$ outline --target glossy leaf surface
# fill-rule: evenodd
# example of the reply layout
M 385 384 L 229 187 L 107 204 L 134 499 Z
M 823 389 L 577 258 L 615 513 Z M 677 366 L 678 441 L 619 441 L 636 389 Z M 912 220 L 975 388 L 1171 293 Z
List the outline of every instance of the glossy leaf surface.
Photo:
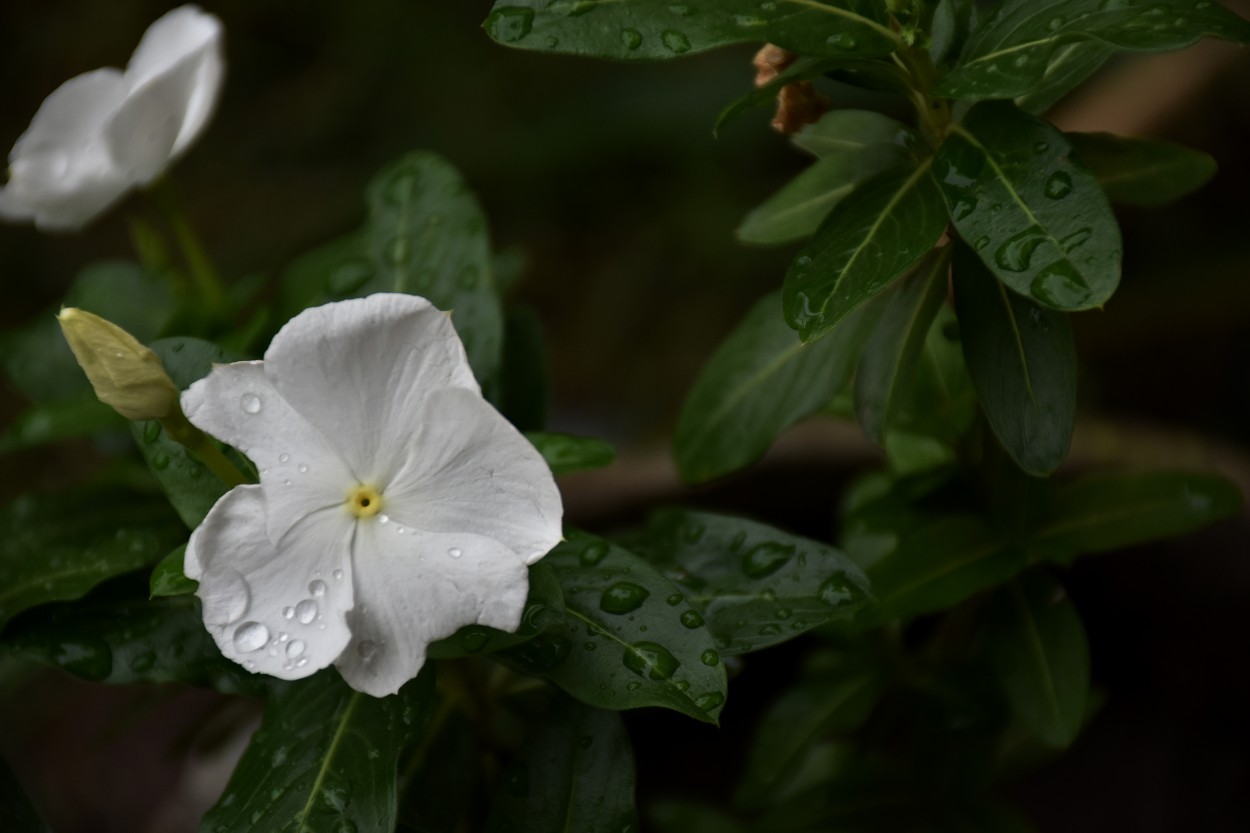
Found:
M 879 311 L 878 304 L 866 304 L 845 318 L 825 339 L 805 345 L 781 318 L 779 294 L 773 293 L 760 300 L 713 356 L 693 386 L 679 416 L 674 443 L 674 453 L 681 476 L 689 482 L 701 482 L 734 471 L 758 459 L 785 429 L 818 411 L 846 385 Z
M 1118 136 L 1107 133 L 1069 133 L 1067 137 L 1075 154 L 1095 176 L 1111 201 L 1125 204 L 1150 207 L 1164 205 L 1182 197 L 1205 184 L 1217 171 L 1216 161 L 1207 154 L 1167 142 Z
M 1239 511 L 1244 501 L 1236 486 L 1227 480 L 1213 475 L 1178 473 L 1093 475 L 1067 484 L 1059 489 L 1034 534 L 1037 541 L 1058 548 L 1061 561 L 1077 554 L 1105 552 L 1153 540 L 1189 533 Z
M 855 406 L 858 419 L 868 436 L 879 444 L 884 443 L 886 433 L 912 391 L 912 382 L 922 358 L 932 324 L 947 295 L 950 246 L 930 253 L 911 275 L 895 284 L 882 299 L 882 314 L 864 348 L 855 377 Z
M 1064 135 L 1050 124 L 1029 115 L 1007 102 L 986 102 L 973 108 L 941 147 L 933 168 L 957 231 L 1001 281 L 1019 293 L 1056 310 L 1082 310 L 1101 306 L 1113 293 L 1120 280 L 1121 239 L 1114 215 L 1096 179 L 1083 167 L 1071 161 L 1072 152 Z
M 1009 454 L 1024 471 L 1041 477 L 1054 471 L 1065 460 L 1075 422 L 1076 406 L 1077 364 L 1070 324 L 1064 314 L 1048 310 L 1005 288 L 966 248 L 956 252 L 953 270 L 956 308 L 967 367 L 991 428 Z
M 1055 747 L 1067 747 L 1078 734 L 1085 714 L 1090 682 L 1089 646 L 1079 614 L 1059 583 L 1042 572 L 1030 572 L 1003 588 L 996 596 L 990 619 L 991 650 L 997 674 L 1015 714 L 1043 743 Z
M 181 518 L 189 529 L 195 528 L 215 503 L 229 488 L 190 451 L 167 435 L 158 421 L 130 422 L 131 432 L 142 455 Z M 214 363 L 229 363 L 242 358 L 208 342 L 191 338 L 172 338 L 155 342 L 150 345 L 161 361 L 172 380 L 182 391 L 209 373 Z M 249 464 L 233 453 L 231 458 L 245 470 Z
M 120 490 L 91 489 L 72 491 L 51 496 L 22 495 L 0 511 L 0 629 L 18 613 L 47 602 L 78 599 L 102 581 L 153 564 L 186 534 L 163 499 Z
M 783 307 L 787 321 L 807 343 L 828 334 L 840 320 L 911 267 L 937 242 L 946 226 L 946 209 L 930 175 L 927 160 L 916 167 L 904 166 L 881 174 L 862 184 L 832 210 L 812 240 L 801 250 L 787 273 L 783 295 Z
M 888 54 L 898 45 L 897 36 L 886 26 L 883 7 L 871 0 L 718 0 L 714 3 L 672 3 L 665 0 L 497 0 L 483 27 L 495 41 L 518 48 L 626 60 L 665 60 L 737 43 L 772 43 L 801 54 L 820 56 Z
M 173 550 L 154 567 L 149 580 L 150 597 L 184 595 L 194 593 L 198 587 L 198 582 L 185 576 L 184 567 L 186 544 Z
M 394 830 L 397 817 L 397 762 L 402 750 L 425 731 L 434 701 L 433 673 L 429 670 L 408 683 L 395 695 L 379 699 L 350 689 L 331 668 L 310 678 L 283 686 L 268 701 L 264 720 L 240 761 L 220 801 L 204 816 L 200 833 L 232 833 L 243 830 L 273 830 L 327 833 Z
M 1075 41 L 1087 39 L 1123 49 L 1149 51 L 1180 49 L 1208 35 L 1240 43 L 1250 42 L 1250 24 L 1216 3 L 1190 0 L 1063 0 L 1040 3 L 1033 0 L 1007 0 L 970 36 L 960 64 L 945 77 L 936 89 L 939 95 L 964 99 L 1005 98 L 1025 94 L 1049 74 L 1058 50 Z
M 610 464 L 615 460 L 616 454 L 615 450 L 609 443 L 593 438 L 572 436 L 568 434 L 544 432 L 527 432 L 526 437 L 540 452 L 556 476 L 591 469 L 601 468 Z
M 726 699 L 726 679 L 713 636 L 684 597 L 679 589 L 647 562 L 622 547 L 576 530 L 566 530 L 566 539 L 542 560 L 557 578 L 563 591 L 564 611 L 548 611 L 543 617 L 544 633 L 502 655 L 520 669 L 546 677 L 583 702 L 613 710 L 657 706 L 674 709 L 702 721 L 715 723 Z
M 632 749 L 619 713 L 589 707 L 563 697 L 554 703 L 530 734 L 516 759 L 506 771 L 486 828 L 489 833 L 551 833 L 556 830 L 583 833 L 620 833 L 637 828 L 635 804 L 635 767 Z
M 834 620 L 845 619 L 872 605 L 872 591 L 862 572 L 852 560 L 832 547 L 756 522 L 727 515 L 669 510 L 654 514 L 645 532 L 646 555 L 682 588 L 684 599 L 702 615 L 688 620 L 708 626 L 723 653 L 738 654 L 760 650 L 789 640 L 815 627 Z

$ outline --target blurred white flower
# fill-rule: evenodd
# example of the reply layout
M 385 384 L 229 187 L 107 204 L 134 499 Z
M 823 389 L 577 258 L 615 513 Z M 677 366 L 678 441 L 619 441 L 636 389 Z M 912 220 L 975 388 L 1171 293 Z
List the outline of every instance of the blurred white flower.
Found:
M 0 218 L 18 222 L 32 220 L 41 230 L 74 231 L 82 228 L 133 188 L 151 183 L 201 134 L 215 107 L 224 71 L 221 21 L 193 6 L 181 6 L 158 19 L 147 29 L 124 72 L 110 67 L 87 72 L 64 83 L 46 99 L 10 153 L 9 181 L 0 191 Z
M 184 393 L 181 403 L 191 423 L 247 454 L 259 468 L 261 484 L 239 486 L 221 498 L 192 536 L 186 555 L 185 574 L 199 580 L 205 623 L 225 655 L 255 671 L 287 679 L 302 678 L 334 662 L 351 687 L 380 697 L 394 692 L 421 669 L 428 644 L 472 623 L 515 631 L 528 594 L 528 567 L 561 540 L 562 503 L 549 468 L 533 446 L 483 398 L 449 318 L 424 299 L 408 295 L 380 294 L 305 310 L 283 327 L 261 361 L 220 365 Z

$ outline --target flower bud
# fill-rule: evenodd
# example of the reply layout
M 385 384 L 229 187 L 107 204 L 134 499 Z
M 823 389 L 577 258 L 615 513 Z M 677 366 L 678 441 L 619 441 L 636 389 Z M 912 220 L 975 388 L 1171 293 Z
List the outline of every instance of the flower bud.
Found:
M 118 326 L 98 316 L 77 308 L 63 308 L 57 317 L 63 333 L 79 364 L 87 376 L 98 399 L 131 420 L 162 419 L 177 405 L 179 391 L 167 374 L 156 354 Z

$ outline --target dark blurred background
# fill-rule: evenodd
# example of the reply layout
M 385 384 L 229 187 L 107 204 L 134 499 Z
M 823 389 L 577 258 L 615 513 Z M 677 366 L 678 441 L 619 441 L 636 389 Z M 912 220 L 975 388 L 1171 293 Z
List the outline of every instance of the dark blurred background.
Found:
M 492 43 L 479 28 L 490 0 L 371 0 L 367 3 L 253 2 L 204 2 L 227 26 L 228 78 L 216 119 L 173 176 L 223 274 L 236 278 L 262 272 L 275 279 L 291 257 L 354 228 L 364 216 L 362 187 L 377 167 L 413 148 L 436 150 L 459 167 L 486 207 L 498 249 L 522 252 L 528 265 L 514 296 L 535 307 L 547 331 L 553 386 L 553 427 L 606 437 L 621 446 L 621 464 L 570 489 L 570 520 L 601 528 L 635 519 L 646 506 L 678 497 L 699 505 L 735 507 L 802 532 L 830 535 L 838 488 L 876 456 L 856 432 L 814 427 L 787 440 L 760 468 L 693 493 L 679 488 L 665 449 L 682 397 L 710 353 L 757 297 L 779 285 L 793 251 L 744 248 L 732 236 L 740 217 L 806 165 L 806 158 L 769 130 L 763 109 L 711 136 L 719 109 L 749 88 L 751 47 L 728 49 L 667 64 L 618 64 L 516 51 Z M 1084 418 L 1074 448 L 1074 465 L 1217 468 L 1250 485 L 1244 453 L 1250 439 L 1250 154 L 1250 53 L 1211 42 L 1177 55 L 1117 60 L 1051 115 L 1061 126 L 1172 139 L 1211 152 L 1222 170 L 1205 189 L 1166 209 L 1120 211 L 1126 242 L 1124 284 L 1106 310 L 1077 316 Z M 1013 794 L 1042 831 L 1243 829 L 1250 816 L 1250 683 L 1245 672 L 1244 611 L 1250 601 L 1250 531 L 1243 516 L 1195 537 L 1080 564 L 1068 583 L 1090 627 L 1096 682 L 1108 693 L 1108 706 L 1067 756 L 1016 787 Z M 0 148 L 10 148 L 46 95 L 70 76 L 101 66 L 122 66 L 147 25 L 174 4 L 143 0 L 111 2 L 0 3 Z M 100 258 L 132 257 L 125 218 L 145 208 L 134 196 L 79 236 L 49 236 L 24 227 L 0 226 L 0 328 L 12 328 L 54 307 L 79 268 Z M 79 703 L 141 699 L 77 684 L 0 719 L 0 746 L 38 798 L 59 795 L 67 778 L 97 784 L 108 765 L 84 767 L 90 751 Z M 82 447 L 0 458 L 0 496 L 32 483 L 50 487 L 73 478 Z M 727 709 L 723 733 L 748 732 L 755 719 L 748 706 L 769 697 L 768 677 L 748 667 L 734 685 L 742 710 Z M 672 718 L 641 715 L 631 721 L 643 766 L 662 757 L 647 726 L 675 732 Z M 0 388 L 0 430 L 21 410 L 17 393 Z M 711 766 L 722 787 L 739 775 L 731 754 Z M 704 744 L 712 731 L 689 726 L 679 738 Z M 119 786 L 100 795 L 97 804 L 123 803 Z M 90 830 L 139 829 L 96 820 Z M 132 748 L 129 760 L 155 765 Z M 842 88 L 843 103 L 860 95 Z

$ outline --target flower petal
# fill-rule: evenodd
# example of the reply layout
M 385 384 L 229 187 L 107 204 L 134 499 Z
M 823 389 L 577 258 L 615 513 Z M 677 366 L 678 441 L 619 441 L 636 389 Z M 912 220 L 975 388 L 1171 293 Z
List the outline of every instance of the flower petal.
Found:
M 424 299 L 410 295 L 382 293 L 305 310 L 286 324 L 273 340 L 265 355 L 266 370 L 280 394 L 325 436 L 332 437 L 351 468 L 368 483 L 382 483 L 401 462 L 396 450 L 407 447 L 422 400 L 435 389 L 452 386 L 479 392 L 462 345 L 448 317 Z
M 182 395 L 182 409 L 192 424 L 246 454 L 257 465 L 267 505 L 268 532 L 271 540 L 279 543 L 289 528 L 314 511 L 344 507 L 350 489 L 359 482 L 324 435 L 291 408 L 273 386 L 261 361 L 216 365 L 209 375 L 191 385 Z M 333 397 L 333 391 L 323 391 L 324 396 Z
M 126 78 L 131 90 L 137 90 L 157 78 L 174 72 L 178 65 L 189 66 L 191 70 L 176 101 L 178 128 L 172 150 L 175 156 L 197 138 L 211 116 L 218 98 L 224 73 L 223 43 L 223 26 L 218 18 L 191 4 L 172 10 L 153 23 L 144 34 L 127 67 Z
M 103 137 L 104 125 L 124 101 L 126 86 L 120 71 L 110 68 L 84 73 L 64 83 L 46 99 L 10 153 L 10 181 L 0 193 L 0 214 L 9 219 L 34 219 L 38 228 L 52 230 L 77 230 L 89 222 L 125 193 L 130 184 L 115 167 Z
M 450 534 L 460 531 L 491 538 L 512 549 L 526 564 L 536 562 L 562 539 L 562 500 L 549 467 L 537 450 L 479 394 L 460 388 L 446 388 L 430 393 L 423 407 L 414 415 L 412 433 L 405 443 L 407 453 L 399 456 L 405 463 L 385 489 L 385 511 L 395 520 L 425 532 Z
M 121 106 L 105 125 L 105 140 L 118 170 L 132 183 L 146 185 L 162 173 L 170 163 L 175 143 L 181 129 L 187 101 L 192 93 L 199 64 L 191 57 L 173 65 L 165 72 L 132 89 Z
M 239 486 L 222 497 L 208 514 L 188 547 L 187 561 L 201 566 L 197 595 L 202 599 L 205 624 L 225 656 L 254 671 L 286 679 L 301 679 L 334 662 L 351 639 L 345 614 L 353 607 L 353 586 L 350 547 L 356 524 L 334 511 L 314 514 L 293 528 L 278 548 L 271 545 L 266 535 L 265 501 L 260 486 Z
M 512 632 L 519 626 L 528 592 L 528 568 L 511 550 L 493 539 L 467 534 L 427 534 L 377 520 L 359 523 L 353 554 L 356 607 L 348 616 L 353 641 L 335 664 L 350 687 L 379 697 L 394 693 L 421 669 L 430 642 L 449 636 L 462 626 L 476 623 Z

